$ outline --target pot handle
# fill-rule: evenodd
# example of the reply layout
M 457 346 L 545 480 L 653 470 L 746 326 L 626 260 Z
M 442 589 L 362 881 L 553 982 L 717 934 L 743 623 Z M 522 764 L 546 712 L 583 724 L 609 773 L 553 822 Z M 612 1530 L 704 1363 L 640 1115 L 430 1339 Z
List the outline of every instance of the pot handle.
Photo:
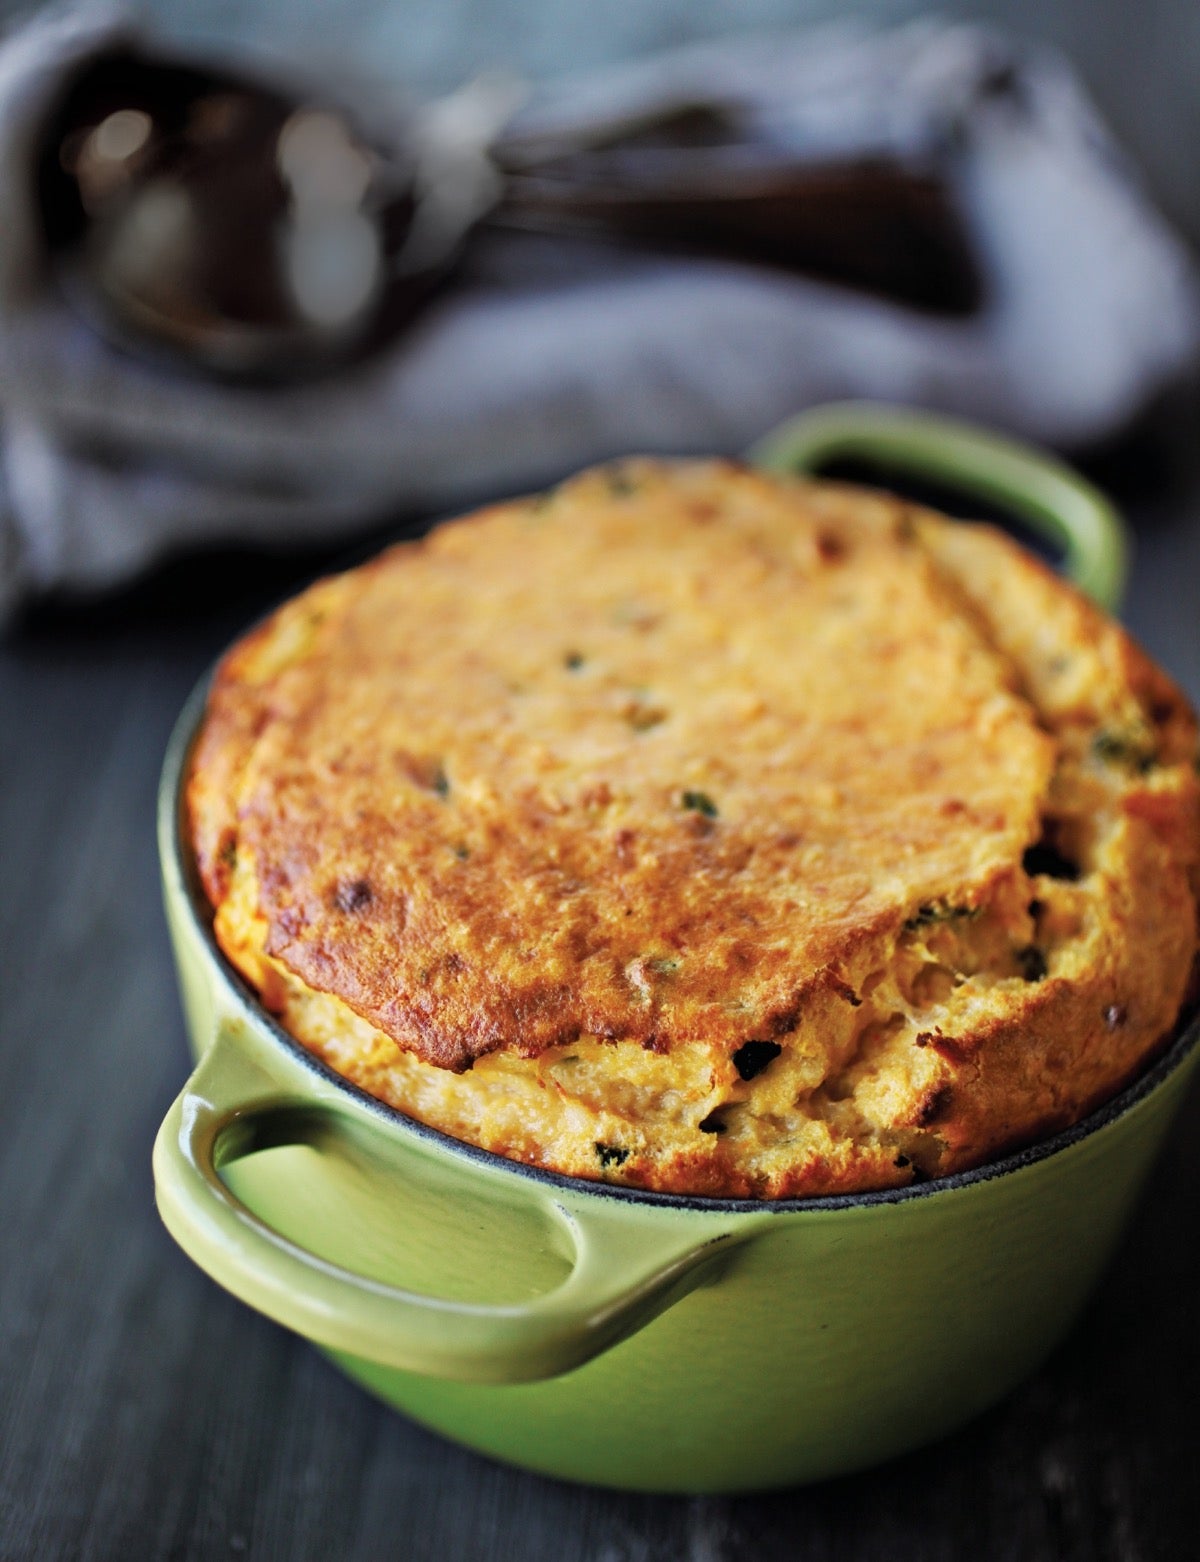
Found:
M 865 401 L 831 404 L 799 414 L 761 439 L 747 455 L 752 464 L 783 473 L 814 473 L 832 461 L 846 458 L 867 460 L 906 475 L 942 483 L 1002 506 L 1063 551 L 1063 572 L 1102 607 L 1112 612 L 1119 605 L 1125 581 L 1128 547 L 1124 526 L 1114 508 L 1098 490 L 1060 461 L 1032 447 L 950 418 Z
M 323 1346 L 417 1373 L 474 1382 L 515 1383 L 551 1377 L 580 1365 L 632 1334 L 709 1277 L 731 1244 L 732 1232 L 688 1218 L 685 1232 L 673 1231 L 641 1206 L 594 1197 L 572 1199 L 573 1209 L 554 1197 L 554 1188 L 512 1176 L 516 1196 L 537 1201 L 574 1250 L 572 1268 L 559 1287 L 525 1302 L 492 1305 L 444 1299 L 401 1289 L 334 1264 L 283 1236 L 240 1201 L 219 1175 L 221 1166 L 257 1149 L 304 1142 L 322 1153 L 335 1143 L 345 1106 L 288 1091 L 244 1048 L 240 1034 L 222 1027 L 162 1123 L 153 1155 L 157 1205 L 166 1227 L 194 1261 L 241 1300 Z M 387 1183 L 398 1224 L 405 1218 L 405 1194 L 419 1178 L 430 1151 L 378 1135 L 390 1163 Z

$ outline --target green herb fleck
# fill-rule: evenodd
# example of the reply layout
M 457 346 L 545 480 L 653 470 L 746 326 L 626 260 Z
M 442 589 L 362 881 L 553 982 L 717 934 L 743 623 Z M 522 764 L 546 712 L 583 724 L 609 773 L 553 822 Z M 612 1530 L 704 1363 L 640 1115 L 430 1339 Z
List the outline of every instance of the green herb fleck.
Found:
M 630 1152 L 626 1149 L 597 1141 L 594 1146 L 601 1167 L 620 1166 L 627 1160 Z
M 719 816 L 717 807 L 707 793 L 697 790 L 684 790 L 681 797 L 681 805 L 684 810 L 696 812 L 709 819 L 714 819 Z
M 1104 764 L 1122 767 L 1138 774 L 1145 774 L 1157 764 L 1157 747 L 1148 729 L 1134 727 L 1122 730 L 1108 728 L 1099 730 L 1092 739 L 1091 749 L 1093 756 Z
M 957 906 L 939 902 L 920 905 L 913 916 L 907 919 L 904 924 L 904 931 L 913 932 L 935 924 L 974 919 L 981 914 L 981 908 Z
M 452 848 L 454 856 L 461 861 L 469 860 L 470 854 L 470 850 L 464 843 L 456 843 Z
M 634 702 L 626 709 L 625 718 L 630 727 L 637 732 L 648 731 L 666 720 L 666 712 L 658 707 Z
M 585 658 L 578 650 L 573 650 L 566 653 L 563 658 L 563 664 L 565 668 L 571 671 L 577 671 L 585 665 Z

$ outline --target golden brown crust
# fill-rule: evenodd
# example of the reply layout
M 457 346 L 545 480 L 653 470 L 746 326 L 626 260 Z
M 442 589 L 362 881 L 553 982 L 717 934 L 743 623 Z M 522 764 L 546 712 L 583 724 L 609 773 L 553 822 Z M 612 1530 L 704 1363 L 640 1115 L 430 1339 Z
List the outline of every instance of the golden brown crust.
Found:
M 881 1186 L 966 1165 L 1077 1117 L 1133 1074 L 1176 1019 L 1196 947 L 1195 721 L 1177 689 L 1107 618 L 996 532 L 953 525 L 883 495 L 777 480 L 723 463 L 630 462 L 584 474 L 552 496 L 491 509 L 304 593 L 232 650 L 218 673 L 187 790 L 198 861 L 223 947 L 303 1041 L 391 1104 L 494 1149 L 566 1171 L 685 1192 L 795 1194 Z

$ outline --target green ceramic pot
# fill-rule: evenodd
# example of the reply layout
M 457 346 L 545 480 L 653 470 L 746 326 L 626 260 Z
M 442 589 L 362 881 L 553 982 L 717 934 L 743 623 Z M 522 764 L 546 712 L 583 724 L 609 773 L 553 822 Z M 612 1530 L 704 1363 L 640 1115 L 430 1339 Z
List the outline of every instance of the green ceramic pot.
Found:
M 385 1107 L 326 1069 L 277 1026 L 219 954 L 180 825 L 181 786 L 204 691 L 185 710 L 166 760 L 159 819 L 166 903 L 197 1067 L 160 1129 L 153 1156 L 159 1209 L 173 1235 L 200 1266 L 237 1296 L 324 1347 L 364 1386 L 420 1421 L 489 1454 L 568 1479 L 660 1491 L 732 1491 L 797 1483 L 865 1466 L 944 1433 L 997 1399 L 1040 1361 L 1068 1327 L 1104 1267 L 1197 1058 L 1195 1026 L 1131 1089 L 1074 1131 L 985 1169 L 901 1191 L 770 1204 L 655 1195 L 543 1173 L 456 1142 Z M 1123 567 L 1117 522 L 1100 498 L 1056 463 L 956 425 L 868 408 L 836 408 L 801 419 L 754 453 L 766 465 L 810 469 L 836 454 L 871 456 L 999 498 L 1066 544 L 1069 569 L 1111 602 Z

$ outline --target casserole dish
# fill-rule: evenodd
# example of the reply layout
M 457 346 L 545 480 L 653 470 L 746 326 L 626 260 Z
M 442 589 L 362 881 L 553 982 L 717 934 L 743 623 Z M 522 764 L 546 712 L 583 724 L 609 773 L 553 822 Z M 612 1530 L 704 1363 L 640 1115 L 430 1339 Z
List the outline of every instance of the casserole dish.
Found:
M 204 697 L 200 690 L 181 719 L 165 769 L 159 819 L 166 899 L 197 1070 L 166 1118 L 154 1151 L 158 1203 L 168 1227 L 193 1258 L 232 1292 L 331 1351 L 352 1375 L 408 1414 L 483 1451 L 562 1477 L 651 1490 L 741 1490 L 819 1478 L 873 1462 L 940 1434 L 997 1398 L 1034 1366 L 1066 1328 L 1104 1265 L 1195 1059 L 1193 1027 L 1130 1089 L 1077 1127 L 1018 1155 L 955 1177 L 880 1193 L 770 1203 L 655 1194 L 533 1170 L 448 1138 L 389 1109 L 328 1070 L 280 1029 L 219 954 L 180 822 L 181 788 Z M 809 471 L 840 455 L 872 458 L 1003 501 L 1065 546 L 1068 571 L 1107 605 L 1116 597 L 1122 565 L 1118 525 L 1101 498 L 1055 463 L 957 425 L 877 409 L 833 408 L 798 421 L 754 453 L 764 465 Z

